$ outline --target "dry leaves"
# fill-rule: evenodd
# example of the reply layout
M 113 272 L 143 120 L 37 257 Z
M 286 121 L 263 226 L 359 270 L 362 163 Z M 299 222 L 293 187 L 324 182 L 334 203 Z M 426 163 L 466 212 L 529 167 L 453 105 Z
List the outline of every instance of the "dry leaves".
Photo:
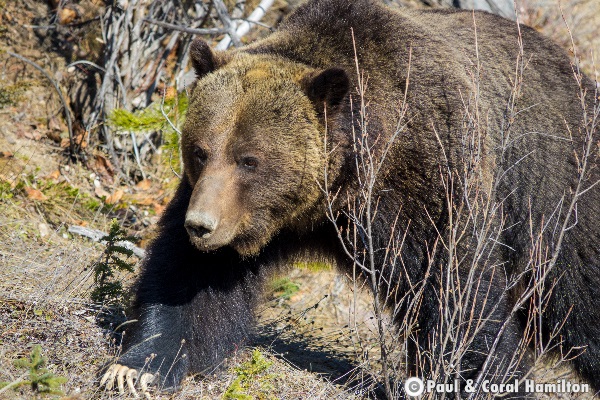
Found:
M 94 158 L 89 165 L 91 168 L 102 180 L 110 185 L 115 181 L 113 179 L 115 172 L 114 168 L 112 164 L 104 154 L 100 153 L 94 154 Z
M 87 135 L 87 133 L 85 132 L 79 132 L 74 135 L 73 140 L 74 145 L 78 146 L 79 148 L 84 149 L 88 146 L 88 142 L 84 139 Z M 66 137 L 68 138 L 62 138 L 60 142 L 60 146 L 63 148 L 68 148 L 70 145 L 70 138 Z M 52 135 L 48 135 L 49 137 Z
M 131 203 L 133 203 L 142 206 L 148 206 L 152 205 L 154 202 L 154 198 L 145 194 L 135 194 L 129 197 Z
M 63 132 L 67 130 L 67 126 L 63 123 L 61 119 L 60 119 L 56 116 L 51 116 L 48 120 L 48 129 L 55 131 Z
M 26 194 L 29 199 L 37 201 L 43 201 L 47 200 L 47 198 L 40 190 L 28 187 L 24 188 Z
M 17 138 L 18 137 L 38 141 L 42 138 L 42 135 L 38 129 L 32 131 L 28 129 L 20 128 L 16 131 Z
M 57 181 L 60 177 L 60 171 L 58 170 L 54 170 L 54 171 L 47 175 L 45 178 L 50 180 Z
M 68 2 L 65 4 L 63 1 L 63 7 L 57 11 L 58 22 L 62 25 L 70 24 L 77 21 L 76 20 L 84 14 L 84 9 L 77 4 Z
M 163 212 L 165 208 L 166 207 L 158 203 L 154 202 L 153 205 L 153 207 L 155 211 L 156 215 L 161 215 Z
M 107 198 L 111 195 L 101 187 L 100 186 L 96 186 L 94 190 L 95 195 L 100 198 Z
M 110 205 L 118 203 L 122 198 L 124 194 L 124 191 L 120 189 L 117 189 L 114 193 L 105 198 L 105 203 Z
M 46 132 L 46 135 L 49 139 L 58 144 L 62 144 L 63 139 L 62 138 L 59 132 L 55 131 L 50 131 Z M 68 142 L 67 145 L 68 147 Z
M 149 179 L 145 179 L 143 180 L 142 180 L 135 185 L 136 189 L 142 191 L 148 190 L 151 186 L 151 182 Z
M 74 21 L 77 17 L 77 12 L 74 10 L 67 8 L 63 8 L 59 10 L 57 14 L 58 18 L 58 22 L 62 25 L 68 24 Z

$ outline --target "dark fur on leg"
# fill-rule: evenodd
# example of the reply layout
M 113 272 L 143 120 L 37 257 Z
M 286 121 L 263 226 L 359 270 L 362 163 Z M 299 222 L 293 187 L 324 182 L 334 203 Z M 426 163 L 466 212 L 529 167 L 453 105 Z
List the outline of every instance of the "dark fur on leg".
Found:
M 434 379 L 437 384 L 453 384 L 457 378 L 462 391 L 455 398 L 467 398 L 472 394 L 466 391 L 468 380 L 473 387 L 480 376 L 490 352 L 492 357 L 482 379 L 492 383 L 500 384 L 522 378 L 531 368 L 531 359 L 521 350 L 522 329 L 517 318 L 510 316 L 511 307 L 509 298 L 503 293 L 505 285 L 503 272 L 492 268 L 476 275 L 475 282 L 462 281 L 460 287 L 467 293 L 465 289 L 469 284 L 473 286 L 471 298 L 464 297 L 460 303 L 453 302 L 458 296 L 448 299 L 448 303 L 440 305 L 440 286 L 444 287 L 445 279 L 434 273 L 429 279 L 422 296 L 422 302 L 417 315 L 417 331 L 412 333 L 407 343 L 407 359 L 409 363 L 409 375 L 426 379 Z M 529 399 L 533 397 L 523 391 L 524 387 L 520 384 L 518 393 L 506 393 L 504 398 L 515 399 Z M 503 325 L 503 331 L 495 349 L 491 349 Z M 476 392 L 476 398 L 485 397 L 484 392 Z M 396 319 L 401 319 L 405 317 L 402 313 Z M 457 306 L 462 310 L 455 314 Z M 444 310 L 444 314 L 440 315 L 440 310 Z M 439 363 L 443 359 L 444 367 Z M 448 296 L 452 291 L 445 291 Z M 462 319 L 457 315 L 462 314 Z
M 117 362 L 141 370 L 159 374 L 161 386 L 165 388 L 176 387 L 188 372 L 202 372 L 217 365 L 229 354 L 249 338 L 252 321 L 252 305 L 262 283 L 258 264 L 245 262 L 232 250 L 225 249 L 212 252 L 201 252 L 191 245 L 183 223 L 191 190 L 184 178 L 171 204 L 162 216 L 159 226 L 160 234 L 152 244 L 137 286 L 132 318 L 137 320 L 127 332 L 124 345 L 125 352 Z

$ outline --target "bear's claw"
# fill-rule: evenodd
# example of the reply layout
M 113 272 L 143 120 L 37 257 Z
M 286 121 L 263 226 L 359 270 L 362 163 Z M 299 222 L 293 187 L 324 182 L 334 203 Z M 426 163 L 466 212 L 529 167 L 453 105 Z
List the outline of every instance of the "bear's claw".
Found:
M 139 374 L 136 370 L 120 364 L 112 364 L 103 376 L 100 382 L 100 387 L 104 387 L 108 390 L 112 390 L 116 378 L 118 390 L 120 394 L 125 394 L 125 381 L 130 392 L 135 398 L 139 398 L 139 394 L 135 388 L 135 382 L 138 382 L 142 393 L 146 399 L 151 400 L 151 396 L 148 391 L 148 386 L 154 379 L 154 375 L 149 373 L 144 373 L 138 378 Z

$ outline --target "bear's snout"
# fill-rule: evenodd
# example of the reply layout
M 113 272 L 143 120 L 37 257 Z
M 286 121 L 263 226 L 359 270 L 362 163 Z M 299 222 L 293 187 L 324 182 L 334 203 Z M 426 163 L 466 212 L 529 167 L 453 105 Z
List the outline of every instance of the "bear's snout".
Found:
M 218 224 L 217 219 L 213 216 L 205 212 L 191 211 L 186 214 L 185 227 L 191 237 L 207 239 L 211 236 L 216 229 Z

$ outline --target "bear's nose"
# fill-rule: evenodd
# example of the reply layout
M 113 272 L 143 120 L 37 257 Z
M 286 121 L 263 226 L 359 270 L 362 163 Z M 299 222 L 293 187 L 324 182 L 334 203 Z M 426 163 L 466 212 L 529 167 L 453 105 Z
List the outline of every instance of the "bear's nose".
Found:
M 210 237 L 215 230 L 217 226 L 217 222 L 216 218 L 206 213 L 202 212 L 192 211 L 186 215 L 185 227 L 190 235 L 206 239 Z

